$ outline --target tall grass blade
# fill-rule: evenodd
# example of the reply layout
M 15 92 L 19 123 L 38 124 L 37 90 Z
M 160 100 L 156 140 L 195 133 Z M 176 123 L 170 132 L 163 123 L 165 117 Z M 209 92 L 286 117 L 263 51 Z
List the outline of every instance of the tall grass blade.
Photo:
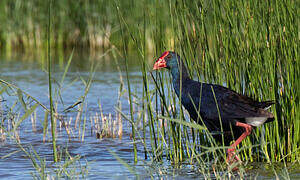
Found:
M 50 49 L 51 45 L 50 43 L 51 37 L 50 39 L 51 27 L 51 12 L 52 0 L 49 0 L 48 3 L 48 18 L 47 39 L 48 41 L 47 46 L 48 52 L 47 50 L 48 64 L 48 83 L 49 93 L 50 111 L 51 130 L 52 137 L 53 155 L 54 162 L 58 162 L 57 152 L 56 141 L 56 133 L 55 135 L 56 124 L 54 118 L 54 111 L 52 95 L 52 90 L 51 71 L 52 73 L 51 64 L 52 64 L 51 59 L 51 53 Z

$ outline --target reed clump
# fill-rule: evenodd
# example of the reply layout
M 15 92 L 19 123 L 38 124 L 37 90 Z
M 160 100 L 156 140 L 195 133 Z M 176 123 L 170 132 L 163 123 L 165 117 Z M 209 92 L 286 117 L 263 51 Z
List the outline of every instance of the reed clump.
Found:
M 121 2 L 117 3 L 116 11 L 121 16 L 120 27 L 126 28 L 120 31 L 125 46 L 132 45 L 140 59 L 140 67 L 144 86 L 140 104 L 141 112 L 147 115 L 148 122 L 138 119 L 132 122 L 133 128 L 137 129 L 135 122 L 139 121 L 146 122 L 139 138 L 147 142 L 143 136 L 149 132 L 150 137 L 149 146 L 143 145 L 145 149 L 145 157 L 153 157 L 153 159 L 159 160 L 165 157 L 175 164 L 188 160 L 192 165 L 196 160 L 200 165 L 214 160 L 219 167 L 224 162 L 226 148 L 216 144 L 204 128 L 190 122 L 172 89 L 169 74 L 164 72 L 156 73 L 149 72 L 152 66 L 147 64 L 146 57 L 148 53 L 154 54 L 152 60 L 166 50 L 175 50 L 184 59 L 189 71 L 190 75 L 204 82 L 220 84 L 259 100 L 275 100 L 276 104 L 270 108 L 276 120 L 256 129 L 252 136 L 244 141 L 238 153 L 241 158 L 250 162 L 299 162 L 299 155 L 300 137 L 298 132 L 300 127 L 298 111 L 300 106 L 298 89 L 299 85 L 299 57 L 297 52 L 298 36 L 297 6 L 295 1 L 284 2 L 278 1 L 253 1 L 249 2 L 243 1 L 222 1 L 218 0 L 200 1 L 170 1 L 159 3 L 144 2 L 143 4 L 136 3 L 135 5 L 143 9 L 140 19 L 140 24 L 134 28 L 131 17 L 127 17 L 127 13 Z M 149 51 L 149 43 L 154 45 L 154 53 Z M 175 104 L 179 105 L 171 111 L 167 108 Z M 167 122 L 167 126 L 160 126 L 161 122 Z

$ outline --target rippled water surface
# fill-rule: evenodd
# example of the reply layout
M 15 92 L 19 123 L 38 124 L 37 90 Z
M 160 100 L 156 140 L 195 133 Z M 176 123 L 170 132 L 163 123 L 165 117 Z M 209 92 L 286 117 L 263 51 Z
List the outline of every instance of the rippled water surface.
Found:
M 118 100 L 118 92 L 120 85 L 120 74 L 118 67 L 123 70 L 124 63 L 120 59 L 117 66 L 116 61 L 105 58 L 88 58 L 84 59 L 83 56 L 74 56 L 69 71 L 63 84 L 61 97 L 64 102 L 59 104 L 60 111 L 76 102 L 80 97 L 84 95 L 85 87 L 80 78 L 87 80 L 90 75 L 90 69 L 93 63 L 99 65 L 94 75 L 93 82 L 87 97 L 86 102 L 87 108 L 86 117 L 95 116 L 97 111 L 100 115 L 99 106 L 100 101 L 104 115 L 112 114 L 113 119 L 115 115 L 115 107 Z M 123 134 L 122 139 L 116 138 L 107 138 L 97 139 L 95 132 L 91 133 L 91 128 L 87 129 L 84 138 L 84 142 L 81 142 L 76 131 L 70 141 L 69 141 L 64 129 L 58 131 L 58 144 L 60 148 L 68 147 L 69 153 L 73 156 L 78 155 L 82 156 L 81 165 L 84 166 L 88 161 L 89 174 L 88 178 L 97 177 L 109 178 L 114 177 L 120 178 L 125 177 L 133 177 L 126 167 L 119 162 L 108 150 L 109 149 L 113 151 L 124 160 L 128 163 L 132 164 L 133 157 L 129 125 L 127 122 L 123 122 Z M 0 62 L 0 75 L 1 79 L 12 83 L 40 101 L 42 103 L 48 106 L 48 89 L 47 74 L 44 70 L 46 66 L 35 57 L 31 59 L 20 56 L 8 57 L 1 57 Z M 12 152 L 16 153 L 0 160 L 0 178 L 22 179 L 33 177 L 30 173 L 34 171 L 32 163 L 12 140 L 7 138 L 0 143 L 0 156 L 2 157 Z M 41 123 L 44 117 L 44 111 L 38 108 L 37 115 L 36 130 L 33 130 L 32 122 L 28 119 L 22 123 L 19 133 L 21 144 L 30 151 L 32 150 L 31 146 L 44 158 L 48 161 L 52 161 L 51 139 L 49 135 L 47 141 L 43 144 L 43 131 Z M 137 66 L 132 66 L 132 62 L 129 69 L 134 89 L 138 90 L 141 85 L 141 81 L 140 74 L 137 70 Z M 57 58 L 52 58 L 56 61 L 53 65 L 53 75 L 58 82 L 63 74 L 66 61 L 63 65 L 59 63 Z M 4 108 L 11 107 L 18 97 L 14 96 L 2 95 L 4 102 L 1 103 L 1 107 L 5 114 L 8 110 Z M 122 100 L 122 112 L 128 112 L 128 103 L 125 97 L 120 100 Z M 66 113 L 67 119 L 71 117 L 76 118 L 76 113 Z M 135 166 L 142 172 L 143 167 Z M 16 111 L 23 111 L 20 106 Z

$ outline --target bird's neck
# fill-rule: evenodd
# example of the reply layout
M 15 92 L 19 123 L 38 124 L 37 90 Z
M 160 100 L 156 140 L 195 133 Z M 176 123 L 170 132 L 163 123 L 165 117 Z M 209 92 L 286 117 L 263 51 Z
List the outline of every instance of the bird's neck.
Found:
M 185 66 L 184 65 L 180 68 L 172 68 L 171 71 L 172 76 L 173 80 L 173 84 L 176 91 L 176 88 L 180 88 L 179 87 L 180 84 L 185 82 L 189 80 L 190 80 L 190 78 Z

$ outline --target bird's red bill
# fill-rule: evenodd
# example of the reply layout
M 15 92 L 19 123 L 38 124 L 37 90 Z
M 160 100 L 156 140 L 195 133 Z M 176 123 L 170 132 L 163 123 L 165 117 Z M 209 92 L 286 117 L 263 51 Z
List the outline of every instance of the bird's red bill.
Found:
M 155 63 L 153 67 L 153 70 L 156 70 L 167 67 L 165 59 L 164 58 L 170 53 L 167 51 L 163 53 Z

